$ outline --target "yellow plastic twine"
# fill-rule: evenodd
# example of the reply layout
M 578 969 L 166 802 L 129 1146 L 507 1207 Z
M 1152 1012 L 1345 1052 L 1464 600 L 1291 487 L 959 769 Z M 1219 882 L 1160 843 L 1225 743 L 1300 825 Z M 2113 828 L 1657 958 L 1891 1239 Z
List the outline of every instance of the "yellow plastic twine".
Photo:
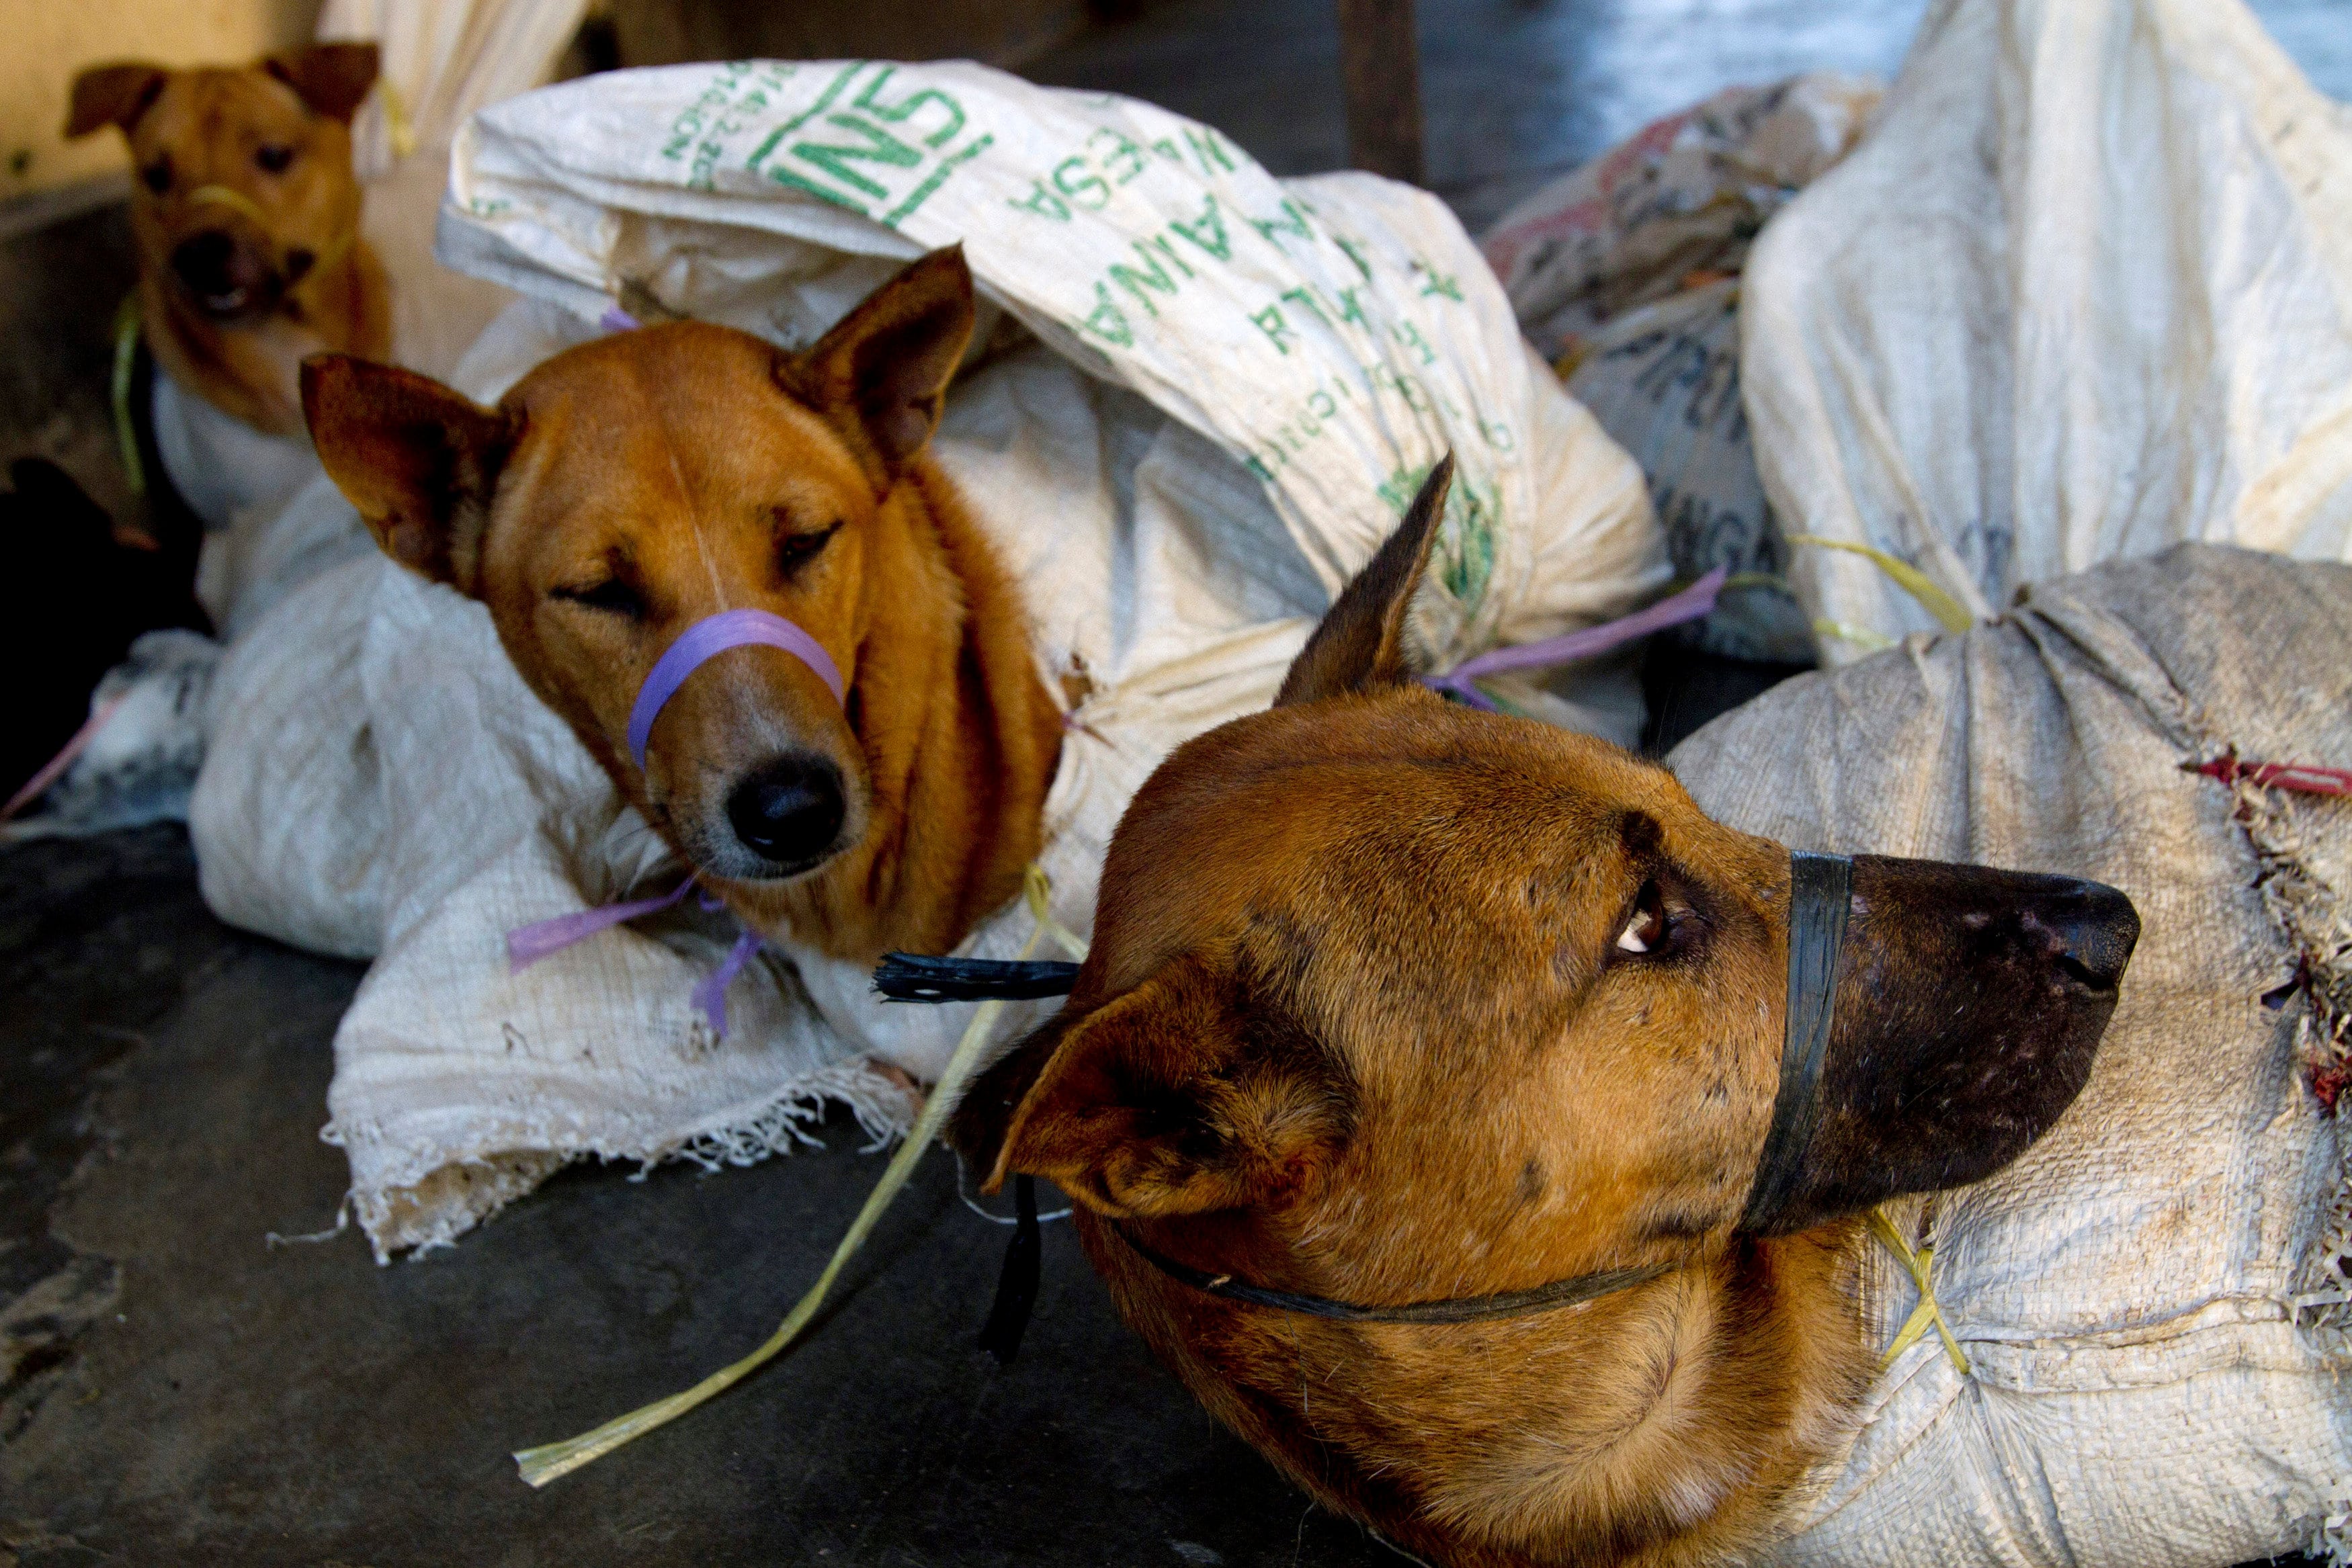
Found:
M 113 319 L 113 352 L 110 387 L 110 399 L 120 455 L 126 470 L 131 495 L 143 497 L 147 491 L 131 404 L 133 372 L 143 322 L 138 292 L 134 289 L 122 299 Z
M 1872 561 L 1905 590 L 1948 631 L 1963 633 L 1975 624 L 1975 618 L 1958 600 L 1913 565 L 1887 552 L 1868 546 L 1803 534 L 1788 535 L 1786 542 L 1857 554 Z
M 1875 652 L 1893 645 L 1895 640 L 1871 629 L 1822 617 L 1811 622 L 1811 628 L 1817 636 L 1836 638 L 1855 643 L 1865 652 Z
M 382 99 L 389 143 L 395 159 L 404 159 L 417 149 L 418 136 L 404 96 L 388 77 L 379 77 L 376 86 Z
M 846 1261 L 856 1253 L 903 1186 L 962 1092 L 1005 1005 L 1000 998 L 982 1002 L 913 1126 L 816 1281 L 764 1343 L 743 1358 L 682 1392 L 641 1407 L 575 1437 L 513 1453 L 522 1479 L 540 1488 L 684 1414 L 738 1382 L 788 1347 L 812 1320 Z M 1036 925 L 1020 956 L 1027 960 L 1049 936 L 1078 959 L 1085 956 L 1086 944 L 1051 917 L 1046 903 L 1051 884 L 1034 863 L 1024 873 L 1024 897 Z
M 1930 1243 L 1912 1249 L 1882 1209 L 1874 1208 L 1868 1218 L 1874 1235 L 1895 1254 L 1914 1281 L 1920 1300 L 1882 1358 L 1882 1369 L 1891 1365 L 1902 1353 L 1921 1338 L 1931 1325 L 1938 1333 L 1950 1361 L 1963 1377 L 1970 1375 L 1970 1365 L 1945 1320 L 1930 1282 L 1934 1246 Z
M 268 215 L 249 197 L 232 187 L 221 184 L 205 184 L 189 192 L 188 201 L 197 204 L 215 204 L 228 207 L 267 229 L 269 223 Z

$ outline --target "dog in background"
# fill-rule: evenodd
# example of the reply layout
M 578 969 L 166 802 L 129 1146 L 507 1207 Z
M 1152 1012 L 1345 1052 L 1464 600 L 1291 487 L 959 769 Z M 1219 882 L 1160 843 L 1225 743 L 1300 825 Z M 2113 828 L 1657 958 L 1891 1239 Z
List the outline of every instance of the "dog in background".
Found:
M 304 357 L 331 350 L 380 357 L 389 350 L 390 296 L 384 271 L 359 233 L 362 194 L 352 170 L 349 122 L 378 75 L 377 46 L 340 42 L 271 55 L 248 66 L 174 70 L 139 61 L 91 67 L 74 80 L 66 134 L 79 138 L 112 124 L 126 137 L 134 172 L 131 219 L 142 267 L 138 292 L 143 337 L 161 367 L 184 387 L 245 423 L 274 435 L 299 436 L 303 427 L 298 375 Z
M 1041 842 L 1043 805 L 1060 758 L 1061 715 L 1038 677 L 1017 589 L 926 449 L 974 325 L 971 277 L 958 248 L 915 261 L 803 353 L 786 353 L 742 331 L 688 321 L 631 329 L 556 354 L 488 409 L 423 375 L 342 354 L 312 359 L 301 383 L 312 440 L 326 469 L 394 559 L 486 603 L 517 669 L 607 769 L 619 791 L 751 927 L 861 964 L 891 948 L 945 953 L 1014 892 Z M 686 681 L 652 723 L 641 767 L 627 741 L 633 707 L 656 663 L 685 630 L 719 612 L 746 608 L 784 617 L 820 643 L 845 683 L 841 702 L 808 663 L 772 646 L 730 648 Z
M 1223 726 L 1176 750 L 1136 796 L 1108 853 L 1091 950 L 1064 1010 L 981 1077 L 956 1113 L 953 1138 L 995 1188 L 1014 1171 L 1050 1178 L 1075 1200 L 1085 1246 L 1124 1315 L 1213 1412 L 1323 1503 L 1450 1568 L 1722 1563 L 1767 1542 L 1799 1486 L 1852 1423 L 1875 1370 L 1853 1293 L 1866 1210 L 1888 1197 L 1974 1182 L 2013 1160 L 2081 1092 L 2139 929 L 2129 901 L 2101 884 L 1915 861 L 1856 860 L 1820 1113 L 1790 1204 L 1754 1234 L 1742 1224 L 1780 1085 L 1793 881 L 1788 850 L 1708 821 L 1665 769 L 1583 735 L 1450 705 L 1408 681 L 1398 645 L 1444 496 L 1442 465 L 1396 534 L 1333 606 L 1267 713 Z M 1577 1304 L 1469 1322 L 1351 1322 L 1216 1294 L 1232 1284 L 1371 1307 L 1494 1296 L 1601 1274 L 1619 1282 Z

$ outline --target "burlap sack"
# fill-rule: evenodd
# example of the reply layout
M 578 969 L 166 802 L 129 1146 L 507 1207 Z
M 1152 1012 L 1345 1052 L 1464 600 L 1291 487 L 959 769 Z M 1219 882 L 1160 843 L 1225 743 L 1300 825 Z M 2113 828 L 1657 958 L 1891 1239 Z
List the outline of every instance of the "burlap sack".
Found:
M 2245 760 L 2352 766 L 2352 570 L 2210 546 L 2187 547 L 2035 588 L 2011 616 L 1960 636 L 1923 636 L 1833 674 L 1801 676 L 1698 732 L 1669 761 L 1703 807 L 1729 823 L 1802 848 L 1920 856 L 2097 878 L 2131 895 L 2145 930 L 2088 1087 L 2055 1128 L 2003 1174 L 1897 1216 L 1936 1243 L 1933 1289 L 1972 1366 L 1963 1377 L 1930 1333 L 1881 1377 L 1849 1453 L 1825 1467 L 1801 1530 L 1771 1561 L 1828 1568 L 1941 1568 L 1951 1563 L 2209 1568 L 2308 1546 L 2322 1532 L 2337 1554 L 2352 1483 L 2352 1383 L 2345 1380 L 2345 1170 L 2331 1103 L 2352 993 L 2343 891 L 2352 884 L 2352 801 L 2231 786 L 2182 769 L 2235 750 Z M 1866 1332 L 1887 1344 L 1917 1300 L 1909 1279 L 1874 1244 L 1864 1272 Z
M 2019 586 L 2199 538 L 2332 561 L 2352 559 L 2352 112 L 2315 89 L 2241 0 L 1938 0 L 1862 145 L 1773 217 L 1750 253 L 1741 303 L 1741 374 L 1763 487 L 1784 531 L 1884 550 L 1924 573 L 1966 619 L 1999 614 Z M 1866 556 L 1799 545 L 1789 575 L 1830 663 L 1844 662 L 1939 619 Z

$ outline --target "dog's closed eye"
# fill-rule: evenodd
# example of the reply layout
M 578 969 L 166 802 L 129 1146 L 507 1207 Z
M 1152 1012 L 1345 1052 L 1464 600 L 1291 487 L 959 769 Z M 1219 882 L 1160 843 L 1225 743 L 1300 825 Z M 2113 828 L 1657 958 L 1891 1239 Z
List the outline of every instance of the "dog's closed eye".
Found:
M 837 519 L 823 529 L 785 535 L 778 541 L 777 551 L 780 569 L 787 576 L 816 556 L 843 527 L 843 522 Z
M 637 619 L 644 617 L 646 608 L 643 598 L 634 588 L 617 576 L 593 584 L 577 587 L 560 587 L 551 591 L 553 597 L 601 612 Z
M 160 195 L 168 192 L 173 183 L 173 170 L 169 155 L 162 155 L 148 164 L 142 172 L 142 179 L 150 191 Z
M 285 172 L 294 159 L 295 148 L 285 144 L 264 144 L 254 152 L 254 162 L 263 172 L 274 174 Z

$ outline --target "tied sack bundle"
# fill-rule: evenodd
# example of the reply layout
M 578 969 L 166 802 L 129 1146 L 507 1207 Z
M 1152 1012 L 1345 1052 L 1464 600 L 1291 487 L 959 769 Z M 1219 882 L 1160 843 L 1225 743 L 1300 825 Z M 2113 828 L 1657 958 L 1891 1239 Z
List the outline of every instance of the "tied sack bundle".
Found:
M 2129 894 L 2144 931 L 2086 1088 L 2054 1129 L 1996 1177 L 1895 1208 L 1899 1232 L 1933 1246 L 1931 1289 L 1968 1370 L 1929 1333 L 1893 1360 L 1870 1396 L 1849 1451 L 1826 1462 L 1773 1563 L 1805 1568 L 1939 1568 L 1948 1563 L 2200 1568 L 2311 1549 L 2352 1561 L 2342 1529 L 2352 1506 L 2352 1317 L 2347 1317 L 2347 1173 L 2336 1110 L 2352 1005 L 2352 800 L 2263 786 L 2227 761 L 2352 767 L 2352 569 L 2189 544 L 2032 589 L 2011 615 L 1958 636 L 1921 637 L 1833 673 L 1800 676 L 1698 732 L 1668 759 L 1701 807 L 1732 825 L 1806 849 L 1917 856 L 2095 878 Z M 1890 1345 L 1920 1301 L 1910 1274 L 1876 1246 L 1863 1254 L 1864 1321 L 1876 1345 Z
M 1752 240 L 1777 212 L 1853 148 L 1884 95 L 1881 82 L 1819 71 L 1762 87 L 1731 87 L 1657 121 L 1514 205 L 1480 241 L 1531 341 L 1551 361 L 1571 392 L 1642 465 L 1678 577 L 1695 579 L 1719 566 L 1729 573 L 1722 601 L 1706 620 L 1675 630 L 1674 640 L 1726 657 L 1809 665 L 1815 663 L 1811 626 L 1784 583 L 1788 550 L 1758 476 L 1739 377 L 1738 280 Z
M 1054 919 L 1083 934 L 1110 829 L 1151 768 L 1189 736 L 1265 706 L 1331 593 L 1370 556 L 1440 455 L 1456 453 L 1460 476 L 1412 632 L 1430 667 L 1616 617 L 1656 594 L 1670 570 L 1638 469 L 1528 350 L 1494 276 L 1435 197 L 1361 174 L 1276 182 L 1211 130 L 1133 100 L 1042 89 L 977 66 L 824 62 L 699 66 L 600 75 L 491 108 L 457 140 L 441 239 L 443 259 L 528 296 L 486 334 L 455 380 L 485 400 L 564 344 L 640 319 L 693 316 L 803 346 L 910 256 L 960 241 L 984 301 L 982 328 L 930 450 L 1023 586 L 1044 682 L 1067 704 L 1066 745 L 1044 816 Z M 771 945 L 729 987 L 723 1035 L 691 998 L 738 936 L 730 919 L 684 905 L 508 971 L 509 930 L 672 888 L 683 871 L 512 669 L 481 607 L 371 556 L 290 594 L 243 639 L 224 673 L 193 820 L 205 896 L 223 917 L 304 946 L 376 959 L 338 1035 L 328 1132 L 351 1157 L 355 1213 L 380 1250 L 446 1242 L 573 1157 L 749 1162 L 789 1146 L 827 1098 L 849 1103 L 877 1134 L 907 1125 L 908 1096 L 876 1063 L 932 1081 L 966 1023 L 966 1009 L 885 1007 L 861 967 Z M 1491 687 L 1512 705 L 1630 740 L 1641 713 L 1629 680 L 1556 693 L 1522 675 Z M 1033 931 L 1017 902 L 982 923 L 959 951 L 1010 958 Z
M 1862 145 L 1774 216 L 1750 252 L 1739 310 L 1745 399 L 1764 490 L 1794 549 L 1789 577 L 1831 663 L 1845 662 L 1904 634 L 1997 614 L 2021 586 L 2198 538 L 2325 560 L 2352 559 L 2352 112 L 2313 89 L 2239 0 L 1940 0 Z

